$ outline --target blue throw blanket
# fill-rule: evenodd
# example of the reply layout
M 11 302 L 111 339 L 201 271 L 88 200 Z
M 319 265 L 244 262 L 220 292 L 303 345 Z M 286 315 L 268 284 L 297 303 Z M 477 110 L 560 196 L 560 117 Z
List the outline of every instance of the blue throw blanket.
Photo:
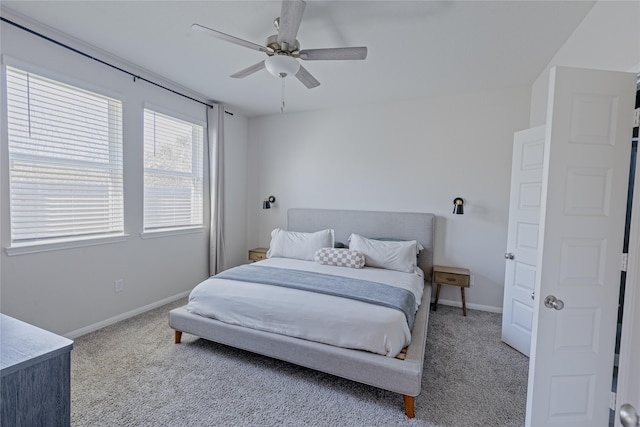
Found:
M 410 330 L 412 330 L 415 318 L 415 295 L 410 291 L 405 289 L 370 281 L 306 271 L 246 264 L 225 271 L 214 276 L 216 278 L 265 284 L 302 290 L 352 299 L 395 309 L 404 313 Z

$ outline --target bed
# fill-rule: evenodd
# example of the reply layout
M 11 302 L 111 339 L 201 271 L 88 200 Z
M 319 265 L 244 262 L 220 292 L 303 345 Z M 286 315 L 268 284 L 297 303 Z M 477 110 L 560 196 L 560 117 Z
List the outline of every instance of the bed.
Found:
M 391 238 L 401 240 L 416 240 L 423 248 L 419 253 L 417 264 L 426 278 L 420 304 L 413 321 L 409 345 L 405 347 L 397 357 L 333 345 L 228 323 L 188 311 L 186 306 L 172 310 L 169 315 L 169 326 L 175 330 L 175 342 L 179 344 L 183 332 L 216 342 L 275 358 L 376 387 L 398 393 L 403 395 L 406 416 L 414 418 L 414 398 L 421 392 L 421 386 L 431 292 L 431 278 L 433 263 L 433 247 L 435 218 L 433 214 L 319 209 L 290 209 L 287 214 L 287 229 L 291 231 L 310 232 L 332 228 L 335 241 L 347 243 L 351 234 L 355 233 L 362 236 Z

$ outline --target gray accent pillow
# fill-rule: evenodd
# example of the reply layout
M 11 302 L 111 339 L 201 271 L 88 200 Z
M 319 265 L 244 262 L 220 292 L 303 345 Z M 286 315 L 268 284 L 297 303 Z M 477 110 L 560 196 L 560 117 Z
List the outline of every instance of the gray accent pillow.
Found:
M 348 249 L 336 248 L 322 248 L 316 251 L 315 258 L 316 262 L 323 265 L 338 266 L 353 268 L 362 268 L 365 264 L 365 257 L 362 253 Z

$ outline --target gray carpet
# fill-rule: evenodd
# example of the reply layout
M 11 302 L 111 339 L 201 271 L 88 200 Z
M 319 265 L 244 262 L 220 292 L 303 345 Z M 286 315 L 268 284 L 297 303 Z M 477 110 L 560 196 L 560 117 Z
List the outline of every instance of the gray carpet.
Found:
M 76 339 L 72 357 L 72 426 L 427 426 L 431 427 L 520 426 L 524 424 L 528 359 L 500 341 L 501 315 L 472 310 L 463 318 L 460 308 L 441 306 L 430 317 L 422 393 L 416 399 L 416 419 L 410 420 L 405 417 L 400 395 L 207 341 L 185 334 L 181 345 L 173 345 L 173 332 L 168 326 L 168 310 L 186 303 L 181 300 Z

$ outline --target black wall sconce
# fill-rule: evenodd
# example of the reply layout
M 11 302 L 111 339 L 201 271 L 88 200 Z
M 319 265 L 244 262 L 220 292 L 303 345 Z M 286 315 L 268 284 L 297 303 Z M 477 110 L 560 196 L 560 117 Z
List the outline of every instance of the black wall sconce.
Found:
M 263 204 L 263 209 L 270 209 L 272 203 L 275 203 L 276 199 L 274 196 L 269 196 L 269 197 L 264 199 Z
M 464 202 L 464 200 L 462 198 L 458 197 L 454 199 L 453 204 L 454 202 L 453 214 L 464 214 L 463 206 Z

